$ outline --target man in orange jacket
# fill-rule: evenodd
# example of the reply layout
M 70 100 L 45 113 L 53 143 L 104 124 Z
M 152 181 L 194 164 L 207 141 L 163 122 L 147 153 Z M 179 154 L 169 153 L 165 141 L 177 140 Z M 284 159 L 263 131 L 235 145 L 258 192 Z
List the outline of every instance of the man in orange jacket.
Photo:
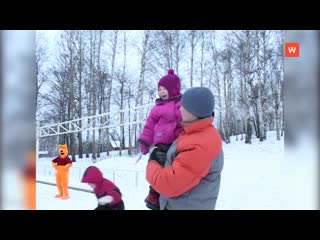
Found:
M 70 198 L 69 197 L 68 189 L 69 175 L 69 169 L 72 165 L 72 162 L 68 156 L 68 149 L 66 144 L 62 145 L 59 145 L 59 156 L 53 160 L 52 161 L 52 167 L 56 169 L 56 183 L 58 190 L 58 194 L 54 196 L 57 198 L 66 199 Z
M 213 124 L 214 101 L 214 97 L 212 93 L 208 88 L 200 87 L 195 87 L 187 90 L 182 96 L 180 112 L 182 117 L 183 131 L 169 149 L 166 155 L 160 154 L 156 149 L 151 153 L 147 167 L 146 176 L 147 180 L 154 189 L 160 193 L 160 210 L 214 210 L 219 193 L 221 177 L 224 161 L 221 136 Z

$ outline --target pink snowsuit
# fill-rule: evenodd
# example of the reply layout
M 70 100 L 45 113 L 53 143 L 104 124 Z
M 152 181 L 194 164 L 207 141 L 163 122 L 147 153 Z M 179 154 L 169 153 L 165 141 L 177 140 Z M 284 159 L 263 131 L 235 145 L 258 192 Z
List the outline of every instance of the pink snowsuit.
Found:
M 160 144 L 172 144 L 175 139 L 179 136 L 182 131 L 182 124 L 181 126 L 182 119 L 181 114 L 179 109 L 181 105 L 181 95 L 167 100 L 156 99 L 156 105 L 152 109 L 147 119 L 142 133 L 139 138 L 139 142 L 143 144 L 148 148 L 152 145 Z

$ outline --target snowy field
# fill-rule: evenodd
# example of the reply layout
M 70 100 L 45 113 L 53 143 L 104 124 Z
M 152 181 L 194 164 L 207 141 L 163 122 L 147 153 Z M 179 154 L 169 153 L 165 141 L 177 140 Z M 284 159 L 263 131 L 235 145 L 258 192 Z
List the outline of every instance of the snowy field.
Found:
M 253 139 L 252 144 L 248 145 L 240 141 L 232 140 L 231 144 L 223 144 L 225 159 L 221 185 L 216 210 L 251 210 L 312 209 L 317 209 L 316 169 L 317 169 L 314 152 L 300 153 L 303 157 L 298 160 L 291 160 L 291 158 L 284 158 L 284 140 L 276 141 L 275 132 L 269 132 L 267 141 L 261 143 L 258 139 Z M 115 182 L 120 188 L 123 194 L 126 210 L 147 210 L 144 200 L 148 192 L 148 184 L 145 178 L 145 172 L 148 156 L 144 156 L 136 165 L 137 156 L 131 157 L 106 157 L 103 153 L 101 158 L 94 164 L 88 159 L 78 159 L 70 169 L 69 186 L 85 189 L 91 189 L 80 181 L 84 171 L 90 165 L 96 165 L 101 169 L 105 177 Z M 46 210 L 60 209 L 69 210 L 89 210 L 96 207 L 96 199 L 94 194 L 70 189 L 70 200 L 54 199 L 57 187 L 37 182 L 37 210 Z M 55 183 L 54 169 L 50 166 L 52 158 L 40 158 L 37 163 L 37 180 L 46 182 Z

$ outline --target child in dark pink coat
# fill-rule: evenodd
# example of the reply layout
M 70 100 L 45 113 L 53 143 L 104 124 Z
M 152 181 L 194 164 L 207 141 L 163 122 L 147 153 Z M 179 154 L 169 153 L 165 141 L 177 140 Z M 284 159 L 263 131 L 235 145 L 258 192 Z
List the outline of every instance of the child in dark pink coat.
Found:
M 123 202 L 121 193 L 118 187 L 108 179 L 104 178 L 102 172 L 98 168 L 94 166 L 89 166 L 86 170 L 81 181 L 83 183 L 88 183 L 92 187 L 94 192 L 96 195 L 98 202 L 98 206 L 93 210 L 125 210 L 124 202 Z
M 155 105 L 152 109 L 146 121 L 143 131 L 138 140 L 140 144 L 140 149 L 143 154 L 147 154 L 151 146 L 155 145 L 158 152 L 166 153 L 170 146 L 182 131 L 182 124 L 181 126 L 182 118 L 179 109 L 181 106 L 181 98 L 182 96 L 180 92 L 181 88 L 180 78 L 174 74 L 174 70 L 170 69 L 167 74 L 158 81 L 158 90 L 159 98 L 156 100 Z M 149 194 L 145 200 L 147 207 L 153 210 L 159 210 L 159 194 L 150 186 Z

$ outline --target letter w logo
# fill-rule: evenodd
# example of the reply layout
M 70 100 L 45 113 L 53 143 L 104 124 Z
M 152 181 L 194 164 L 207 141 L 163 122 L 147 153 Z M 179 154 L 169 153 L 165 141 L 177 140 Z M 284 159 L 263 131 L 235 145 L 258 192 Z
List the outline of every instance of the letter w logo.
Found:
M 285 57 L 298 57 L 300 56 L 300 52 L 299 43 L 285 43 Z

